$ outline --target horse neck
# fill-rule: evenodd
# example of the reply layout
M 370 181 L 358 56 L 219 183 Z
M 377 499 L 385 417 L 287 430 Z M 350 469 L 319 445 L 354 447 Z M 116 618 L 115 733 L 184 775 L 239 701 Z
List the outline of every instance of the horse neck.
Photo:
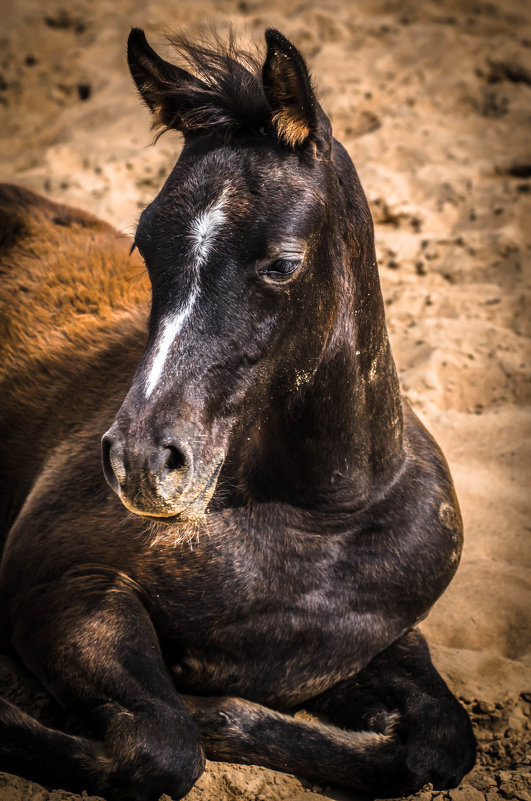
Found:
M 248 469 L 247 491 L 255 497 L 276 498 L 305 505 L 343 508 L 353 510 L 361 508 L 392 479 L 403 460 L 403 421 L 399 384 L 387 334 L 383 304 L 374 256 L 372 263 L 349 308 L 344 309 L 342 321 L 326 349 L 310 383 L 281 402 L 271 403 L 250 437 L 243 462 Z

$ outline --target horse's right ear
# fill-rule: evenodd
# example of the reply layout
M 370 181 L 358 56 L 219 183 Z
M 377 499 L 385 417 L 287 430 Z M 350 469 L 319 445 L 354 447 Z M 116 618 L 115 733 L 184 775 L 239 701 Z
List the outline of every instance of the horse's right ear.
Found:
M 262 71 L 262 80 L 264 93 L 273 113 L 272 120 L 279 140 L 291 147 L 300 147 L 312 143 L 322 151 L 329 151 L 331 144 L 331 124 L 316 98 L 306 64 L 301 54 L 293 44 L 275 29 L 268 29 L 265 35 L 267 47 L 266 59 Z
M 186 110 L 178 99 L 182 94 L 181 90 L 186 86 L 196 88 L 205 88 L 201 81 L 183 69 L 163 60 L 149 45 L 142 29 L 132 28 L 129 35 L 127 49 L 127 56 L 130 72 L 141 95 L 153 114 L 155 127 L 172 128 L 183 131 L 183 115 Z

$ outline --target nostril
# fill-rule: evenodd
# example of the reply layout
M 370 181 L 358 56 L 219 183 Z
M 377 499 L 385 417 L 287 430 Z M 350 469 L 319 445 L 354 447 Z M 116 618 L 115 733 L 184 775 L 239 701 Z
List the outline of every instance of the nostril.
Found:
M 171 444 L 166 444 L 165 449 L 165 467 L 167 472 L 175 471 L 187 466 L 187 459 L 182 450 Z
M 103 471 L 106 479 L 110 486 L 117 492 L 119 489 L 119 483 L 112 466 L 111 457 L 111 450 L 113 443 L 112 438 L 105 434 L 102 440 L 101 451 Z

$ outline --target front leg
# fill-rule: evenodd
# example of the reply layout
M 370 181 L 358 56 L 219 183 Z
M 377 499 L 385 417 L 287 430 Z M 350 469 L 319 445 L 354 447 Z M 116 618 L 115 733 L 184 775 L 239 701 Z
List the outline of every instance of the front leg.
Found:
M 390 713 L 397 713 L 397 726 L 396 733 L 403 757 L 403 763 L 396 775 L 400 777 L 401 787 L 382 787 L 378 790 L 383 794 L 388 790 L 393 794 L 414 792 L 428 782 L 438 789 L 454 788 L 475 763 L 476 745 L 471 724 L 466 712 L 433 666 L 426 641 L 418 629 L 412 629 L 371 661 L 368 666 L 353 678 L 340 683 L 311 701 L 307 708 L 326 715 L 335 724 L 347 729 L 360 728 L 376 731 L 385 729 Z
M 204 769 L 204 756 L 197 728 L 174 687 L 163 660 L 154 628 L 132 581 L 123 576 L 97 573 L 67 576 L 60 581 L 37 587 L 14 606 L 13 644 L 25 663 L 59 701 L 89 721 L 96 740 L 70 737 L 38 725 L 14 708 L 0 708 L 0 758 L 3 769 L 9 770 L 10 752 L 19 773 L 42 783 L 56 782 L 66 787 L 130 801 L 156 801 L 163 792 L 179 799 L 188 792 Z M 1 730 L 10 732 L 9 739 L 1 737 Z

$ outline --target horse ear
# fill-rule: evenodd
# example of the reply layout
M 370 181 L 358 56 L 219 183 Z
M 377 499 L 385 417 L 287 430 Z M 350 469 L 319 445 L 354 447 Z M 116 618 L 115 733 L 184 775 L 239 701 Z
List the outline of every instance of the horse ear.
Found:
M 273 112 L 273 122 L 279 139 L 291 147 L 299 146 L 311 140 L 330 145 L 331 133 L 330 123 L 316 99 L 307 67 L 302 56 L 295 46 L 278 31 L 274 29 L 268 29 L 265 35 L 267 46 L 267 53 L 262 72 L 262 80 L 264 92 Z
M 141 95 L 153 114 L 155 127 L 173 128 L 183 130 L 182 116 L 186 110 L 179 101 L 179 90 L 186 86 L 192 89 L 206 88 L 203 83 L 185 70 L 162 59 L 149 45 L 142 29 L 132 28 L 129 35 L 127 49 L 127 56 L 130 72 Z

